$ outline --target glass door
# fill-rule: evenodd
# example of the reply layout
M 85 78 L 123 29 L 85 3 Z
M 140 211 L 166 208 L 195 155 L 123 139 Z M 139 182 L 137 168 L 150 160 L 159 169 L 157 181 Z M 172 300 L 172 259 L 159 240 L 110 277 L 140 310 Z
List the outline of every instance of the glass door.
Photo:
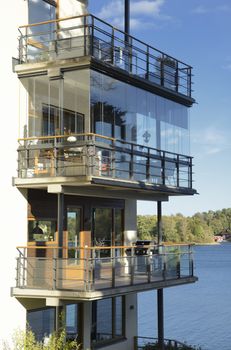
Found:
M 79 250 L 76 248 L 80 247 L 80 241 L 81 221 L 81 212 L 82 212 L 81 208 L 74 208 L 70 207 L 68 208 L 67 209 L 67 232 L 68 230 L 67 236 L 68 254 L 68 258 L 71 259 L 78 259 L 79 257 Z
M 123 209 L 103 208 L 94 208 L 93 211 L 93 242 L 94 246 L 102 247 L 106 248 L 97 250 L 101 257 L 107 257 L 111 256 L 112 250 L 105 247 L 111 247 L 120 246 L 123 244 Z M 118 253 L 116 250 L 116 256 Z

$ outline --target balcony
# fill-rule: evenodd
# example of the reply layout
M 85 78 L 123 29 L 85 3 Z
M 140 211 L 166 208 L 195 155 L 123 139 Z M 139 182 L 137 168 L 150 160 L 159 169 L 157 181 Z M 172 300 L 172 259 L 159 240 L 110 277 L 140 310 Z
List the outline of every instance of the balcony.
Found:
M 109 296 L 152 289 L 168 287 L 188 283 L 194 283 L 197 279 L 193 273 L 193 261 L 192 246 L 181 245 L 175 246 L 163 246 L 149 245 L 147 246 L 119 246 L 111 247 L 107 246 L 78 248 L 70 248 L 66 247 L 60 248 L 56 246 L 50 247 L 40 246 L 18 247 L 17 269 L 16 286 L 13 290 L 13 295 L 17 297 L 29 297 L 31 296 L 68 298 L 73 297 L 80 300 L 88 300 L 95 299 L 105 296 Z
M 120 30 L 115 28 L 101 19 L 89 14 L 83 16 L 67 18 L 33 24 L 20 27 L 19 50 L 19 64 L 30 63 L 55 62 L 79 59 L 87 56 L 91 58 L 91 61 L 95 66 L 102 65 L 112 73 L 113 69 L 119 74 L 126 75 L 142 83 L 154 88 L 159 87 L 164 91 L 182 98 L 190 106 L 194 101 L 192 97 L 192 67 L 165 53 Z
M 143 191 L 149 190 L 164 192 L 168 194 L 194 194 L 195 191 L 192 186 L 192 157 L 164 151 L 95 134 L 90 133 L 86 134 L 77 134 L 41 137 L 35 138 L 35 137 L 20 139 L 18 151 L 18 179 L 14 180 L 17 187 L 24 184 L 49 183 L 55 179 L 57 183 L 68 184 L 68 182 L 75 182 L 77 186 L 83 184 L 96 186 L 103 185 L 114 186 L 135 189 L 139 189 Z

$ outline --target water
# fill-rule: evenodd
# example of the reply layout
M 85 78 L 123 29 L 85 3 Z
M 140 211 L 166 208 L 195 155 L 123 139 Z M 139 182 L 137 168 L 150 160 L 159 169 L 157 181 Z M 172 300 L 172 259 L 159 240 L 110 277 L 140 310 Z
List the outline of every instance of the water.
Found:
M 200 279 L 196 283 L 178 287 L 168 288 L 164 290 L 165 329 L 165 337 L 187 342 L 188 344 L 201 346 L 203 350 L 231 350 L 231 330 L 230 326 L 231 318 L 231 243 L 222 243 L 224 244 L 209 246 L 198 246 L 194 248 L 195 270 L 195 275 Z M 157 337 L 156 306 L 156 291 L 149 291 L 151 292 L 140 293 L 138 298 L 139 318 L 139 335 Z

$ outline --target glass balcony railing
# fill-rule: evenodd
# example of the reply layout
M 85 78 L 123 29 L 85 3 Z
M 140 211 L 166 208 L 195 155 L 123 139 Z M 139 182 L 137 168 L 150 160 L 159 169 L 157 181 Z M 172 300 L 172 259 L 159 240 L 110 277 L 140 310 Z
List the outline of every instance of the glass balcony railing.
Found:
M 68 177 L 72 176 L 80 178 L 82 176 L 98 177 L 105 180 L 118 180 L 134 182 L 159 186 L 165 186 L 192 190 L 192 157 L 169 152 L 156 149 L 145 146 L 90 133 L 86 134 L 77 134 L 53 136 L 24 138 L 19 140 L 18 157 L 18 177 L 23 179 L 30 178 L 53 177 Z
M 192 94 L 192 67 L 169 55 L 114 27 L 102 20 L 90 14 L 81 16 L 67 18 L 27 25 L 19 28 L 20 33 L 19 44 L 19 63 L 32 63 L 44 61 L 54 61 L 79 57 L 90 56 L 96 59 L 97 61 L 107 65 L 119 68 L 120 72 L 124 71 L 150 84 L 155 84 L 185 96 L 191 98 Z
M 193 259 L 192 246 L 184 245 L 166 246 L 148 245 L 141 248 L 134 246 L 118 246 L 112 247 L 108 246 L 75 248 L 61 247 L 63 248 L 40 246 L 18 247 L 16 287 L 18 288 L 56 290 L 71 290 L 89 292 L 99 291 L 110 288 L 120 288 L 141 285 L 151 285 L 150 288 L 155 288 L 155 283 L 167 282 L 168 283 L 176 281 L 176 284 L 187 283 L 187 279 L 193 278 Z

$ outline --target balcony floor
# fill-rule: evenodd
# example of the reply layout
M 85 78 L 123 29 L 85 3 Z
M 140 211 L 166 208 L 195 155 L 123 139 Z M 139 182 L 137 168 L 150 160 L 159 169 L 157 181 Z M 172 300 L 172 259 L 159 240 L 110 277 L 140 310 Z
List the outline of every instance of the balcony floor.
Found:
M 164 280 L 159 280 L 153 281 L 149 283 L 145 283 L 144 279 L 148 280 L 147 277 L 138 276 L 137 283 L 131 286 L 124 286 L 125 282 L 124 277 L 117 279 L 117 287 L 113 288 L 107 288 L 109 282 L 103 279 L 98 281 L 96 285 L 100 290 L 90 291 L 81 291 L 75 290 L 83 288 L 83 283 L 79 283 L 79 284 L 75 282 L 71 283 L 69 282 L 65 287 L 66 289 L 59 290 L 39 289 L 21 288 L 13 287 L 11 291 L 11 296 L 18 298 L 58 298 L 64 300 L 72 299 L 85 301 L 89 301 L 99 299 L 106 297 L 132 293 L 145 291 L 169 287 L 178 286 L 191 283 L 195 283 L 198 279 L 197 277 L 183 277 L 176 279 L 171 278 Z
M 58 187 L 66 194 L 91 195 L 102 197 L 102 188 L 103 190 L 103 197 L 114 198 L 134 198 L 141 200 L 155 200 L 168 201 L 168 196 L 187 195 L 193 195 L 197 193 L 196 189 L 182 188 L 178 188 L 170 186 L 164 186 L 135 181 L 125 180 L 121 180 L 103 177 L 75 176 L 77 177 L 53 177 L 31 178 L 13 178 L 13 185 L 19 188 L 24 188 L 45 189 L 49 192 L 57 192 Z

